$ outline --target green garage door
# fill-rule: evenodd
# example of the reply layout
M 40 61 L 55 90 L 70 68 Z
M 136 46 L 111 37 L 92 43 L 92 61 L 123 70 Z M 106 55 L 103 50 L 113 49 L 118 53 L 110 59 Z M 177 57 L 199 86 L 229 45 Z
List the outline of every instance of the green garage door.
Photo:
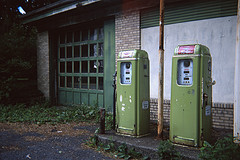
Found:
M 71 30 L 64 31 L 59 34 L 58 39 L 58 103 L 63 105 L 80 104 L 93 105 L 104 106 L 104 92 L 111 93 L 112 87 L 104 87 L 104 81 L 106 80 L 104 74 L 105 70 L 105 64 L 104 60 L 109 58 L 108 52 L 104 49 L 106 46 L 104 43 L 105 39 L 104 28 L 107 28 L 103 25 L 99 25 L 92 28 L 86 28 Z M 114 67 L 112 68 L 112 72 L 114 72 Z M 114 58 L 112 62 L 114 65 Z

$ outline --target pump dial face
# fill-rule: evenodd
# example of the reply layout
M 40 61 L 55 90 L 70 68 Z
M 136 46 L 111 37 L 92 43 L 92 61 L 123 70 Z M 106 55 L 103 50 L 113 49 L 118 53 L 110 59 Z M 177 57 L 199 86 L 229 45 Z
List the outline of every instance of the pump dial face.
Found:
M 189 60 L 185 60 L 184 63 L 184 67 L 189 67 L 190 65 L 190 61 Z
M 126 63 L 126 69 L 129 69 L 130 67 L 130 63 Z
M 179 60 L 178 60 L 177 77 L 177 81 L 178 85 L 192 85 L 193 79 L 193 63 L 192 59 L 181 59 Z

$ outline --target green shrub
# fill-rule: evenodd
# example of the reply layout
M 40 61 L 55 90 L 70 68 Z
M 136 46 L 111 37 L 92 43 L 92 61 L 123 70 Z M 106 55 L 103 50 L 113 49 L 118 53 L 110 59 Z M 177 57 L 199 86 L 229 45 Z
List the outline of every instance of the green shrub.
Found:
M 158 153 L 157 151 L 160 160 L 177 160 L 182 159 L 179 152 L 177 152 L 173 144 L 168 140 L 166 141 L 160 141 L 160 143 L 158 149 Z
M 200 159 L 209 160 L 239 160 L 240 158 L 240 148 L 238 144 L 234 143 L 234 138 L 230 136 L 226 137 L 222 138 L 224 139 L 219 139 L 214 145 L 210 145 L 210 144 L 206 142 L 204 143 L 204 147 L 201 148 L 201 153 L 200 151 L 199 157 Z
M 0 99 L 1 103 L 10 104 L 14 98 L 11 96 L 16 93 L 21 95 L 23 91 L 18 89 L 20 85 L 18 79 L 23 79 L 36 80 L 36 49 L 37 51 L 36 44 L 36 30 L 32 28 L 22 25 L 18 24 L 14 24 L 9 31 L 5 33 L 0 35 L 0 69 L 1 67 L 0 76 Z

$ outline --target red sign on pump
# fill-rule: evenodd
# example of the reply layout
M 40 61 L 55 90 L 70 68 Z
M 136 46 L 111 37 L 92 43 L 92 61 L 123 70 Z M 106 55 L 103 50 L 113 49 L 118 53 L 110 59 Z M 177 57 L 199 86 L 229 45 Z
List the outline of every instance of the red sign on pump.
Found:
M 195 45 L 190 45 L 188 46 L 180 46 L 178 50 L 178 54 L 193 54 L 194 53 Z

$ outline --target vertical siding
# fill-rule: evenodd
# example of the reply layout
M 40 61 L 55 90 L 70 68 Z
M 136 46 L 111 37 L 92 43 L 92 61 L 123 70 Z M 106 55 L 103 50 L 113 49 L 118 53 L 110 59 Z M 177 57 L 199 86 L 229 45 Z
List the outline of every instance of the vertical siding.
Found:
M 171 24 L 185 22 L 199 20 L 213 18 L 229 16 L 236 15 L 237 13 L 237 0 L 213 0 L 209 1 L 197 1 L 180 2 L 176 3 L 168 4 L 165 5 L 165 17 L 164 22 L 167 26 L 167 24 Z M 146 28 L 156 26 L 158 26 L 159 18 L 159 8 L 153 8 L 141 11 L 141 28 Z

